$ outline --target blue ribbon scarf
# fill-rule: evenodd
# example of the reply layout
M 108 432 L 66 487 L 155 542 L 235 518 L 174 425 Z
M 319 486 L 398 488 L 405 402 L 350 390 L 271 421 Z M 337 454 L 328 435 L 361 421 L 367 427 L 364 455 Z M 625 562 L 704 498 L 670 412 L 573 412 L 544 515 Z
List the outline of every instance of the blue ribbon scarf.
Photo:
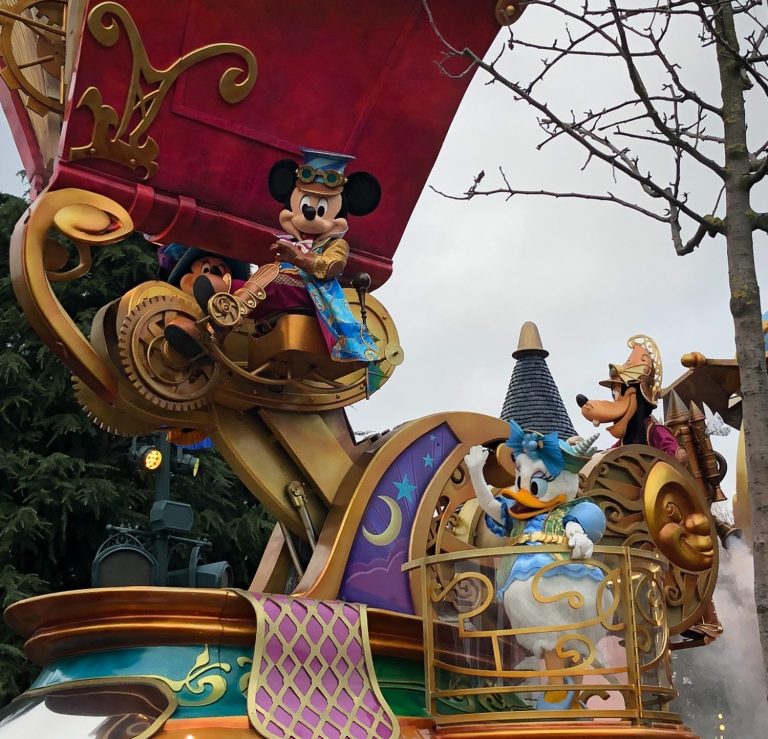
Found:
M 535 431 L 526 431 L 510 418 L 510 435 L 505 444 L 512 449 L 515 455 L 526 454 L 530 459 L 543 461 L 550 474 L 557 477 L 564 468 L 564 460 L 557 432 L 552 432 L 545 435 Z

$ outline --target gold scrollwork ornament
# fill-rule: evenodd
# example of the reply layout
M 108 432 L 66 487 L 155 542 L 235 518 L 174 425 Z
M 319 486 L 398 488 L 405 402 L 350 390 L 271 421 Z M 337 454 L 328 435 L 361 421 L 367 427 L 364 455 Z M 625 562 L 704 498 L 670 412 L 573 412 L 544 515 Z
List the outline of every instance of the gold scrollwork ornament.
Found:
M 87 26 L 94 39 L 104 47 L 113 47 L 120 37 L 120 24 L 123 27 L 131 48 L 133 63 L 123 109 L 120 115 L 113 107 L 104 103 L 101 91 L 93 86 L 86 88 L 76 106 L 90 109 L 93 119 L 93 129 L 90 142 L 83 146 L 71 148 L 69 155 L 72 162 L 84 158 L 100 158 L 109 160 L 134 169 L 143 168 L 145 172 L 143 179 L 147 180 L 157 174 L 159 147 L 156 140 L 147 133 L 154 121 L 168 92 L 181 74 L 198 63 L 221 55 L 232 54 L 242 58 L 245 67 L 228 67 L 219 79 L 219 93 L 226 102 L 234 104 L 243 100 L 253 88 L 257 74 L 257 62 L 253 53 L 242 45 L 230 43 L 211 44 L 189 52 L 165 69 L 157 69 L 150 62 L 135 23 L 127 10 L 116 2 L 104 2 L 95 6 L 88 15 Z
M 58 357 L 95 392 L 109 403 L 116 397 L 117 387 L 111 369 L 98 354 L 59 302 L 51 283 L 71 281 L 87 273 L 92 263 L 92 248 L 120 242 L 134 230 L 131 216 L 119 204 L 101 195 L 78 189 L 68 188 L 42 192 L 30 207 L 28 215 L 19 221 L 11 237 L 10 265 L 14 291 L 32 327 Z M 54 224 L 66 236 L 74 240 L 78 255 L 78 264 L 68 269 L 69 256 L 65 248 L 48 236 Z
M 200 707 L 210 705 L 223 698 L 227 690 L 227 680 L 220 672 L 229 673 L 232 669 L 230 664 L 225 662 L 212 663 L 208 646 L 206 645 L 196 659 L 192 667 L 182 679 L 175 680 L 159 675 L 148 676 L 162 681 L 167 684 L 177 696 L 178 706 L 191 706 Z M 216 674 L 206 674 L 216 670 Z M 192 696 L 185 695 L 185 691 Z

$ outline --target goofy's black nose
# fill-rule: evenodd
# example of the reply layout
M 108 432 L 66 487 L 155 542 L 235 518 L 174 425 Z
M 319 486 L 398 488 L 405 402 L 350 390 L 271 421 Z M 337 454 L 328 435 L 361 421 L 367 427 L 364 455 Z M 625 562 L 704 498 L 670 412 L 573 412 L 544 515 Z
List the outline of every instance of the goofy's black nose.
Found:
M 579 407 L 582 407 L 589 402 L 587 397 L 582 394 L 578 394 L 576 397 L 576 401 Z
M 316 211 L 314 207 L 305 204 L 302 208 L 302 212 L 306 220 L 310 221 L 314 220 L 316 215 Z

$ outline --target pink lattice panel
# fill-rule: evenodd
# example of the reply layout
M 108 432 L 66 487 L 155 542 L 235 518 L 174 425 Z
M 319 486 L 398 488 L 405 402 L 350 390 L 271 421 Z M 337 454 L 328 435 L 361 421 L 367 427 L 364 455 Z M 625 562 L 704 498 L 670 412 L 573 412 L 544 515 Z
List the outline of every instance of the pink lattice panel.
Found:
M 247 593 L 257 615 L 257 631 L 253 665 L 248 691 L 248 711 L 253 728 L 269 739 L 388 739 L 400 736 L 398 721 L 381 695 L 373 668 L 368 638 L 365 606 L 333 601 L 320 601 L 283 596 Z

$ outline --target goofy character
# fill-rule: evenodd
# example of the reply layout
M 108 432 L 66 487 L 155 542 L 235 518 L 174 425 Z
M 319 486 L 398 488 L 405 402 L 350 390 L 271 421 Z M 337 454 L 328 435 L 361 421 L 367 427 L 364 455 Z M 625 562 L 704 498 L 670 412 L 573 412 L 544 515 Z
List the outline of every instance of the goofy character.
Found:
M 515 639 L 537 659 L 544 659 L 547 671 L 561 671 L 568 666 L 562 656 L 566 644 L 585 659 L 604 632 L 600 624 L 599 593 L 605 575 L 599 567 L 575 561 L 592 557 L 594 543 L 601 541 L 607 521 L 602 509 L 588 498 L 575 499 L 578 489 L 578 472 L 590 457 L 592 443 L 598 435 L 574 445 L 559 441 L 556 432 L 545 435 L 522 428 L 511 419 L 508 445 L 513 450 L 517 474 L 514 486 L 494 494 L 483 477 L 483 468 L 489 452 L 481 446 L 473 446 L 464 458 L 479 505 L 486 513 L 485 524 L 498 537 L 511 537 L 505 543 L 530 547 L 531 553 L 517 555 L 498 592 L 512 628 L 522 630 Z M 551 690 L 542 692 L 536 707 L 541 710 L 569 709 L 575 694 L 569 690 L 566 696 Z M 571 549 L 571 555 L 534 551 L 543 544 L 558 544 Z M 572 600 L 562 595 L 574 591 L 581 595 L 580 605 L 572 605 Z M 586 622 L 586 626 L 562 631 L 564 625 Z M 572 685 L 575 678 L 566 675 L 562 681 Z
M 613 448 L 628 444 L 644 444 L 665 452 L 683 464 L 687 463 L 687 454 L 667 427 L 655 421 L 651 414 L 657 405 L 662 383 L 662 363 L 657 345 L 650 337 L 643 335 L 634 335 L 627 342 L 631 352 L 625 364 L 609 364 L 609 378 L 599 382 L 600 386 L 611 388 L 613 400 L 591 400 L 581 394 L 577 395 L 576 402 L 581 408 L 582 415 L 596 426 L 605 423 L 611 423 L 607 430 L 617 441 Z

